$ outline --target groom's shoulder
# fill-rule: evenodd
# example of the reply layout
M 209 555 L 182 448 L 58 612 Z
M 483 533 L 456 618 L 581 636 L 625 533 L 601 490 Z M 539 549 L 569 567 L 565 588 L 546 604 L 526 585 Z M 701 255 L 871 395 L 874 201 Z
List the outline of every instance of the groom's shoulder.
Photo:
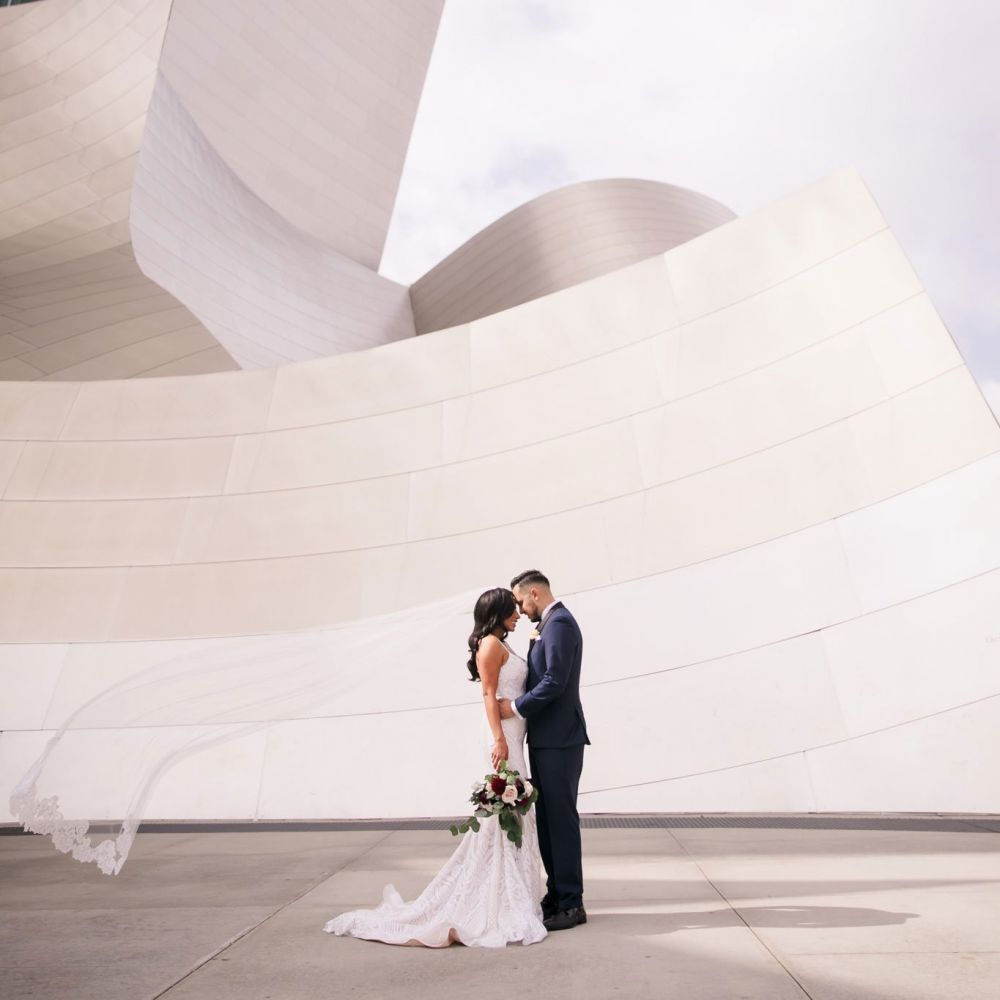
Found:
M 558 607 L 554 608 L 551 614 L 553 621 L 560 620 L 572 626 L 575 630 L 579 632 L 579 626 L 574 616 L 565 605 L 561 604 Z

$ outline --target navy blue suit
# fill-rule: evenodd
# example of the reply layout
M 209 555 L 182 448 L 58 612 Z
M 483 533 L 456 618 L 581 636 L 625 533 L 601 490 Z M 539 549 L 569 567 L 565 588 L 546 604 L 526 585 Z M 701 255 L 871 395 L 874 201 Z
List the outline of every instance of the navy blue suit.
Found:
M 531 779 L 540 791 L 536 812 L 540 851 L 547 875 L 547 899 L 554 906 L 563 909 L 582 906 L 583 889 L 580 828 L 576 803 L 585 746 L 590 743 L 579 693 L 582 653 L 582 635 L 574 616 L 559 602 L 555 602 L 541 624 L 539 638 L 531 642 L 528 653 L 528 691 L 514 702 L 517 710 L 526 721 Z

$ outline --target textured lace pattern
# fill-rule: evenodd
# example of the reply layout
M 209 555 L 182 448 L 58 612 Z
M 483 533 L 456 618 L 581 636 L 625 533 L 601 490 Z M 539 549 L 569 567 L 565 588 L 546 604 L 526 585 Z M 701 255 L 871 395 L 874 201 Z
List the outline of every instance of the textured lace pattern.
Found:
M 405 902 L 392 884 L 385 886 L 382 903 L 374 909 L 347 912 L 325 923 L 324 930 L 339 935 L 347 935 L 394 944 L 416 944 L 441 948 L 455 941 L 471 946 L 501 948 L 509 943 L 534 944 L 547 935 L 541 919 L 542 865 L 538 844 L 534 808 L 523 819 L 523 841 L 520 850 L 508 840 L 495 817 L 482 820 L 480 833 L 467 832 L 450 858 L 416 900 Z M 498 697 L 516 698 L 526 690 L 527 663 L 512 652 L 499 674 Z M 515 718 L 502 722 L 509 749 L 509 763 L 523 775 L 527 773 L 524 757 L 525 722 Z M 484 752 L 481 760 L 486 771 L 492 770 L 490 755 L 492 735 L 484 720 Z
M 39 768 L 36 764 L 17 785 L 10 796 L 10 808 L 26 831 L 49 836 L 58 851 L 70 854 L 78 861 L 96 863 L 102 872 L 111 875 L 120 873 L 135 837 L 135 830 L 124 823 L 121 833 L 113 839 L 103 839 L 95 848 L 88 834 L 89 824 L 82 820 L 66 820 L 61 813 L 57 796 L 38 798 L 36 784 Z

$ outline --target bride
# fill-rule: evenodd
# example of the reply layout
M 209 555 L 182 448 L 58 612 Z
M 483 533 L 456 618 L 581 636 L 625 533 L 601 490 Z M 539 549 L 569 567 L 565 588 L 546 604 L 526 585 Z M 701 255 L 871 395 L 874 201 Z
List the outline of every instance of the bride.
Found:
M 519 849 L 507 838 L 495 815 L 481 820 L 480 832 L 468 831 L 449 859 L 415 901 L 405 902 L 391 884 L 385 887 L 382 903 L 374 909 L 347 912 L 325 923 L 324 931 L 394 944 L 444 947 L 453 942 L 482 947 L 504 947 L 509 943 L 534 944 L 548 934 L 541 920 L 542 866 L 537 837 L 535 812 L 532 808 L 523 818 L 523 842 Z M 474 681 L 482 681 L 485 714 L 482 765 L 492 772 L 502 759 L 523 776 L 527 776 L 524 752 L 525 723 L 519 717 L 501 721 L 498 699 L 515 699 L 526 691 L 527 665 L 504 641 L 520 617 L 512 592 L 502 587 L 486 591 L 476 601 L 468 667 Z

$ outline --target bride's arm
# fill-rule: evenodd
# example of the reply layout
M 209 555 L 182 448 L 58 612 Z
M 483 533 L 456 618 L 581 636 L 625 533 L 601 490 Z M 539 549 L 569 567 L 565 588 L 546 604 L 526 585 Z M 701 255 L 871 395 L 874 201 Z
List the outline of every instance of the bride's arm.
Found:
M 481 678 L 485 710 L 490 729 L 495 741 L 492 751 L 492 758 L 494 767 L 502 760 L 507 759 L 509 751 L 502 727 L 497 692 L 500 669 L 508 655 L 501 642 L 490 634 L 484 638 L 477 653 L 476 664 Z

